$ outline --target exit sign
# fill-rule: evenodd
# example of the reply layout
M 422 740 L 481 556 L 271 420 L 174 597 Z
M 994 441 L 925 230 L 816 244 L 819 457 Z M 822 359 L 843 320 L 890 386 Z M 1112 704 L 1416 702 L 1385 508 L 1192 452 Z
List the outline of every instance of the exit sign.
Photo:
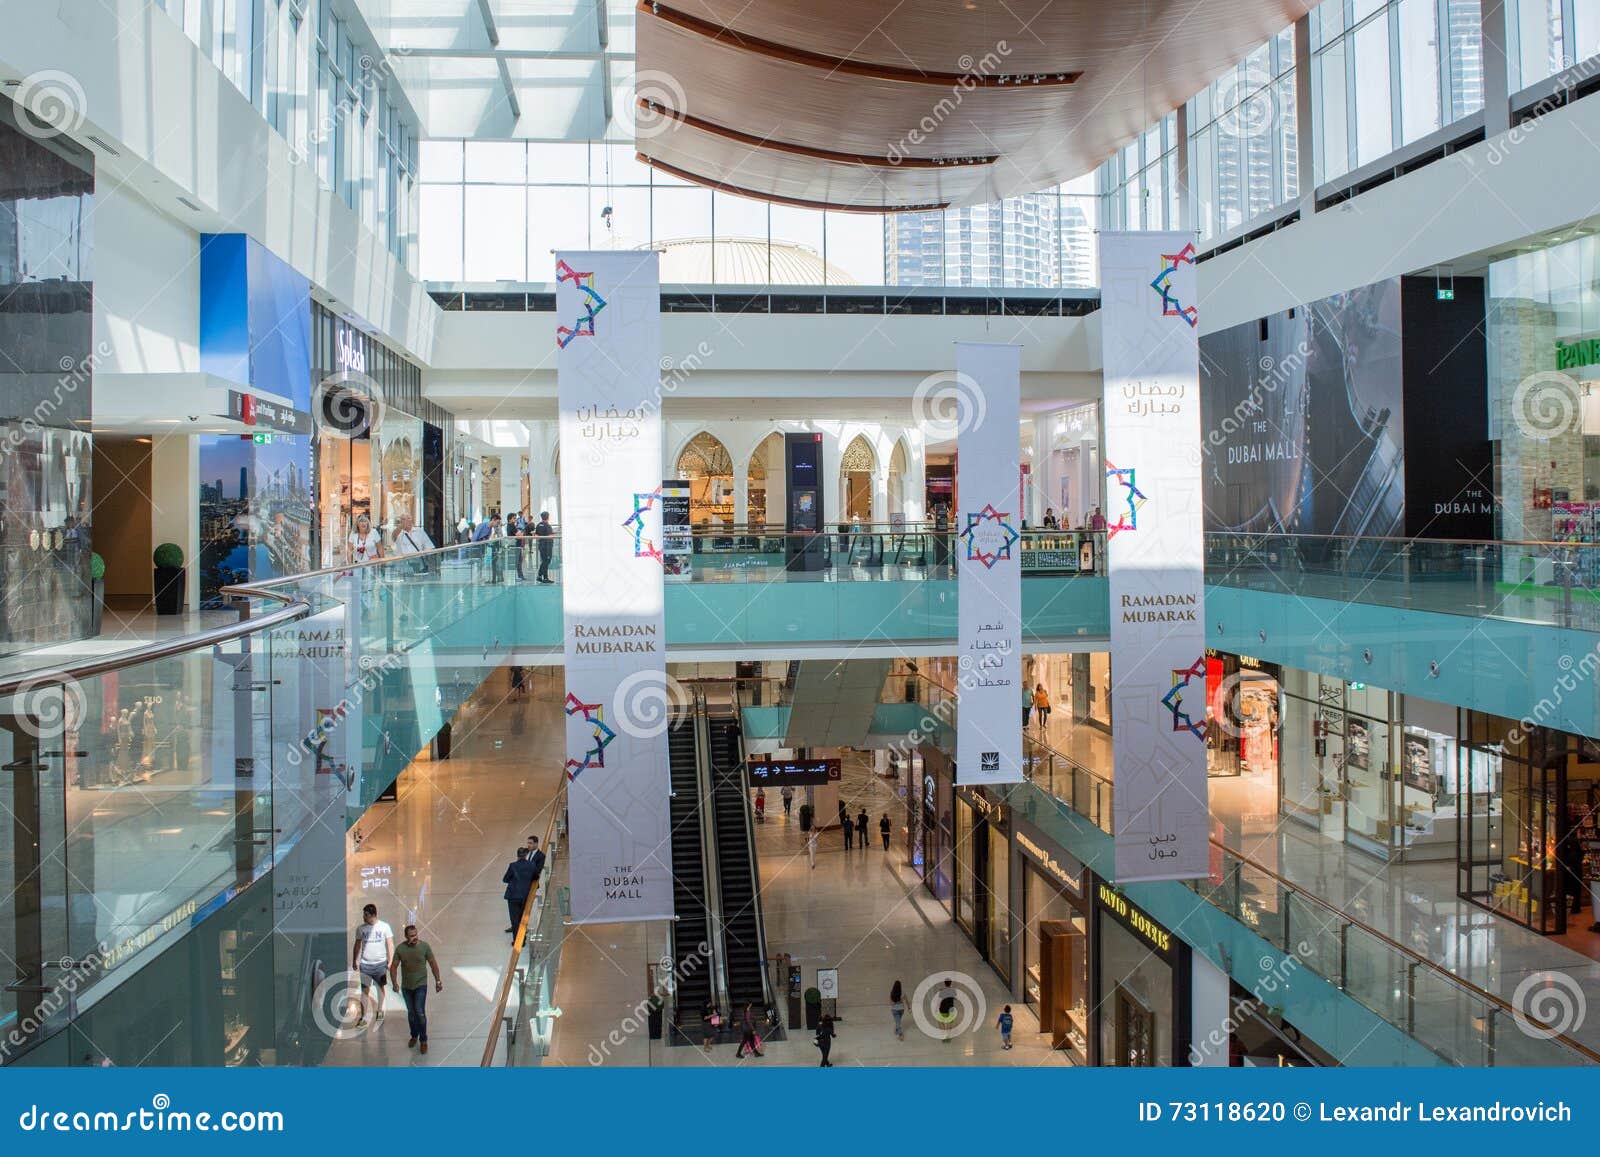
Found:
M 1455 298 L 1454 288 L 1440 287 L 1436 289 L 1436 299 L 1440 301 L 1453 301 Z
M 269 431 L 256 431 L 251 436 L 254 444 L 259 445 L 263 445 L 272 444 L 274 439 L 273 433 Z

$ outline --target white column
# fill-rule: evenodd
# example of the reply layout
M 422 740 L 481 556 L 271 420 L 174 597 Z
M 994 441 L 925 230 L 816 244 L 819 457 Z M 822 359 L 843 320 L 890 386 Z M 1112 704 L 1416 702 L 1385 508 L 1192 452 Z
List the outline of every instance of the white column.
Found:
M 1484 125 L 1486 139 L 1510 129 L 1509 70 L 1505 5 L 1504 0 L 1480 0 L 1481 49 Z
M 192 610 L 199 608 L 199 554 L 200 550 L 199 485 L 199 438 L 192 435 L 170 435 L 154 437 L 151 449 L 151 492 L 162 499 L 152 503 L 151 534 L 153 544 L 172 542 L 182 547 L 187 567 L 186 605 Z
M 1294 24 L 1295 78 L 1295 120 L 1300 220 L 1309 219 L 1315 212 L 1315 189 L 1317 177 L 1313 111 L 1314 97 L 1310 18 L 1306 14 Z
M 748 470 L 747 465 L 743 468 L 736 462 L 734 469 L 734 519 L 737 524 L 744 525 L 748 522 Z

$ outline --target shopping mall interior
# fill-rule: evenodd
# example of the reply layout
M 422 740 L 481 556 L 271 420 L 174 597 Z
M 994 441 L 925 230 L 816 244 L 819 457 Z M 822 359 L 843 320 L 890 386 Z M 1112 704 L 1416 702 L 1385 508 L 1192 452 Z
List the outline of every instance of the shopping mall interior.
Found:
M 41 1067 L 1600 1066 L 1600 799 L 1600 150 L 1600 0 L 1211 0 L 1104 5 L 1051 0 L 114 0 L 0 0 L 0 811 L 0 1065 Z

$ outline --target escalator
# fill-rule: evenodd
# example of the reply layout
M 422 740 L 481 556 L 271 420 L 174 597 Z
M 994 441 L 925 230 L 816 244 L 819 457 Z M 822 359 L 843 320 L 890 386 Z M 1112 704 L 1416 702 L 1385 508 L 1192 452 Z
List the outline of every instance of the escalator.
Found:
M 670 806 L 674 900 L 677 919 L 671 926 L 672 952 L 676 989 L 677 1021 L 692 1035 L 697 1032 L 700 1013 L 712 997 L 712 962 L 710 956 L 699 949 L 711 941 L 711 925 L 706 906 L 707 884 L 703 851 L 703 823 L 694 720 L 686 717 L 670 725 L 668 739 L 672 797 Z
M 746 782 L 740 729 L 737 716 L 712 716 L 708 721 L 712 805 L 715 819 L 716 855 L 727 995 L 736 1018 L 748 1002 L 760 1010 L 771 1005 L 765 963 L 765 945 L 759 898 L 759 875 L 754 848 L 750 794 Z

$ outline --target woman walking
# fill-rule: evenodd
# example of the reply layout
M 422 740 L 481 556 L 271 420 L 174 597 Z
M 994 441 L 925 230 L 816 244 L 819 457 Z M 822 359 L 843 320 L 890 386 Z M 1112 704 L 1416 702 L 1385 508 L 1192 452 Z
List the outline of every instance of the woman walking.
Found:
M 736 1059 L 742 1058 L 747 1051 L 759 1058 L 764 1056 L 760 1048 L 761 1042 L 757 1030 L 757 1020 L 753 1008 L 753 1004 L 747 1003 L 742 1020 L 742 1030 L 740 1043 L 736 1052 Z
M 834 1067 L 829 1058 L 832 1044 L 836 1033 L 833 1016 L 824 1014 L 817 1030 L 816 1042 L 821 1052 L 821 1058 L 820 1067 Z
M 890 996 L 890 1010 L 893 1018 L 894 1028 L 894 1033 L 897 1039 L 904 1040 L 903 1018 L 906 1010 L 902 982 L 897 979 L 892 986 Z
M 1033 698 L 1033 706 L 1038 719 L 1039 728 L 1042 732 L 1047 729 L 1049 716 L 1051 711 L 1051 703 L 1049 695 L 1043 683 L 1039 682 L 1036 686 Z

